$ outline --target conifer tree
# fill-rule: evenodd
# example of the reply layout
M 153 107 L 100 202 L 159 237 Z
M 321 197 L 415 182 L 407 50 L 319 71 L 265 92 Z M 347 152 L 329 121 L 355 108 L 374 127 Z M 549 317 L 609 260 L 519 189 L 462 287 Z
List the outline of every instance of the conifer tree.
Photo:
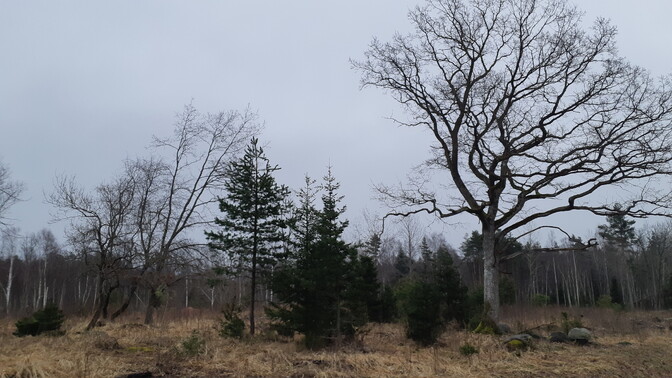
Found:
M 445 321 L 456 320 L 461 322 L 465 320 L 466 312 L 467 288 L 462 284 L 459 273 L 455 268 L 453 263 L 453 259 L 447 246 L 441 245 L 434 255 L 433 272 L 433 279 L 441 295 L 442 316 Z
M 409 274 L 411 270 L 411 266 L 412 262 L 408 255 L 405 252 L 401 246 L 400 246 L 396 255 L 394 263 L 395 273 L 395 282 L 401 279 Z
M 338 206 L 342 198 L 337 192 L 339 187 L 329 167 L 322 186 L 322 210 L 317 211 L 312 208 L 308 189 L 299 193 L 301 203 L 296 215 L 303 218 L 293 220 L 293 235 L 299 239 L 293 244 L 294 250 L 292 258 L 282 263 L 281 268 L 274 274 L 273 287 L 277 300 L 266 311 L 274 321 L 276 329 L 285 333 L 300 332 L 305 335 L 305 343 L 310 348 L 317 348 L 335 340 L 338 344 L 344 335 L 352 334 L 355 325 L 366 318 L 366 304 L 361 293 L 364 287 L 363 270 L 354 247 L 344 241 L 341 237 L 349 222 L 340 219 L 346 208 Z M 306 216 L 313 212 L 317 215 L 314 222 L 304 222 L 311 218 Z M 301 231 L 296 229 L 302 226 L 310 225 Z
M 381 238 L 378 234 L 374 233 L 364 244 L 363 249 L 364 254 L 373 258 L 374 259 L 378 258 L 382 242 Z
M 286 227 L 286 221 L 283 216 L 286 211 L 286 198 L 289 193 L 287 187 L 277 184 L 272 174 L 280 168 L 271 164 L 258 143 L 258 139 L 253 138 L 243 157 L 230 163 L 224 171 L 226 196 L 219 199 L 219 207 L 224 216 L 214 220 L 221 230 L 206 233 L 212 248 L 228 253 L 232 261 L 237 261 L 237 268 L 250 274 L 250 334 L 255 334 L 255 313 L 256 291 L 259 279 L 274 262 L 277 253 L 285 237 L 283 231 Z
M 623 250 L 628 249 L 636 240 L 636 234 L 634 226 L 635 221 L 626 219 L 625 213 L 606 216 L 608 224 L 598 226 L 599 234 L 607 243 Z M 616 203 L 613 207 L 617 210 L 622 210 L 622 205 Z

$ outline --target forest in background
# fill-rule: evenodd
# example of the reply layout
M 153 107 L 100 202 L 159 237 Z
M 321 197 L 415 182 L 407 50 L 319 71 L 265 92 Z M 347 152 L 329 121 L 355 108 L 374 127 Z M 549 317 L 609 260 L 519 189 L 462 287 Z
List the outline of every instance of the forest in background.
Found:
M 48 229 L 26 236 L 10 226 L 4 228 L 0 241 L 1 316 L 22 317 L 53 303 L 70 315 L 93 316 L 89 326 L 127 312 L 145 312 L 145 322 L 153 322 L 153 312 L 170 309 L 249 310 L 252 304 L 269 313 L 299 286 L 277 285 L 283 267 L 292 266 L 291 274 L 300 276 L 297 261 L 320 258 L 311 251 L 323 251 L 324 256 L 342 256 L 332 267 L 325 262 L 314 283 L 360 282 L 358 289 L 328 285 L 312 294 L 323 297 L 341 289 L 344 297 L 356 289 L 365 310 L 355 317 L 355 304 L 322 302 L 320 309 L 337 308 L 353 315 L 350 326 L 371 321 L 401 321 L 414 282 L 439 283 L 427 279 L 429 271 L 437 270 L 444 278 L 452 275 L 458 280 L 440 288 L 454 296 L 446 305 L 452 313 L 449 318 L 467 325 L 479 316 L 483 303 L 483 265 L 482 236 L 477 230 L 466 236 L 460 246 L 451 246 L 441 233 L 429 232 L 414 216 L 389 221 L 386 233 L 380 235 L 380 221 L 372 220 L 361 240 L 345 241 L 342 235 L 348 225 L 338 192 L 339 185 L 330 166 L 322 184 L 306 177 L 306 187 L 290 189 L 274 182 L 273 173 L 281 167 L 272 166 L 254 137 L 250 143 L 246 138 L 259 132 L 250 115 L 229 113 L 226 124 L 221 116 L 202 115 L 188 105 L 176 124 L 174 137 L 155 144 L 178 154 L 171 164 L 157 158 L 127 161 L 118 177 L 88 192 L 77 186 L 73 178 L 60 177 L 48 199 L 70 223 L 67 242 L 61 244 Z M 573 236 L 546 246 L 529 235 L 520 240 L 509 237 L 496 249 L 500 260 L 500 295 L 503 305 L 554 305 L 571 307 L 594 306 L 621 309 L 664 309 L 672 305 L 672 274 L 670 270 L 672 226 L 668 221 L 642 229 L 624 215 L 610 215 L 595 232 L 596 239 L 586 243 Z M 260 202 L 242 203 L 241 197 L 256 198 L 250 188 L 264 189 L 279 208 L 256 218 L 267 220 L 266 238 L 260 241 L 254 287 L 252 283 L 251 235 L 240 219 L 249 217 Z M 331 235 L 317 248 L 317 240 L 326 236 L 319 226 L 328 206 Z M 212 148 L 197 152 L 189 136 L 205 142 L 210 135 L 209 145 L 227 146 L 223 150 Z M 224 136 L 219 124 L 239 131 Z M 217 212 L 216 206 L 228 201 L 227 211 Z M 193 128 L 193 124 L 208 125 L 212 128 Z M 231 157 L 224 163 L 222 150 Z M 322 198 L 323 208 L 315 205 Z M 328 318 L 326 328 L 333 327 Z M 256 183 L 244 180 L 256 178 Z

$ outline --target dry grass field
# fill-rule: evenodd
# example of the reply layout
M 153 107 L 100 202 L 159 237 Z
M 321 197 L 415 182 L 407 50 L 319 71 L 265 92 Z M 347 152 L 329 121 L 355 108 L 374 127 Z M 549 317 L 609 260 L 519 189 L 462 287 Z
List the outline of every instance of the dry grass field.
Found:
M 11 335 L 14 330 L 13 321 L 0 319 L 0 377 L 113 377 L 145 372 L 149 376 L 192 377 L 421 377 L 429 376 L 470 377 L 672 377 L 672 312 L 618 312 L 602 309 L 572 309 L 548 308 L 510 308 L 505 311 L 504 321 L 512 326 L 514 332 L 534 328 L 541 337 L 548 334 L 550 323 L 559 323 L 561 310 L 582 318 L 583 325 L 592 330 L 595 340 L 588 346 L 551 343 L 542 339 L 536 341 L 529 350 L 517 353 L 507 351 L 500 336 L 478 335 L 455 329 L 446 331 L 436 347 L 422 348 L 405 339 L 401 326 L 377 324 L 368 326 L 358 335 L 358 341 L 340 348 L 320 351 L 307 351 L 295 340 L 280 340 L 269 335 L 262 335 L 240 341 L 219 337 L 216 327 L 217 314 L 205 314 L 187 319 L 177 319 L 164 316 L 156 326 L 148 327 L 137 323 L 137 319 L 130 318 L 98 328 L 91 332 L 84 332 L 85 319 L 67 319 L 65 326 L 67 335 L 59 337 L 39 336 L 18 338 Z M 183 344 L 195 330 L 199 336 L 195 348 L 198 353 L 188 354 Z M 480 352 L 469 356 L 462 355 L 459 348 L 466 343 L 473 345 Z

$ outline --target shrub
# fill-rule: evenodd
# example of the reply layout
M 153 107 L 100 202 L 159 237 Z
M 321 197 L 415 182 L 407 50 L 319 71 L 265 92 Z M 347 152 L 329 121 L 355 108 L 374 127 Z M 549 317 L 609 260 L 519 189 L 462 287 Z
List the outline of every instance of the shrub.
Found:
M 235 306 L 231 305 L 222 310 L 223 316 L 225 318 L 220 321 L 219 330 L 219 335 L 223 337 L 229 337 L 241 339 L 243 337 L 245 326 L 244 322 L 239 315 L 240 311 Z
M 460 345 L 459 352 L 464 356 L 468 356 L 479 353 L 479 350 L 475 347 L 468 343 L 466 343 L 461 346 Z
M 531 301 L 533 305 L 543 307 L 543 306 L 547 306 L 550 302 L 550 297 L 546 295 L 541 294 L 537 294 L 532 297 Z
M 47 332 L 53 334 L 63 334 L 59 332 L 64 320 L 64 316 L 61 310 L 54 304 L 48 304 L 44 309 L 36 311 L 31 317 L 24 318 L 16 322 L 17 331 L 13 335 L 20 337 L 28 335 L 35 336 Z
M 201 335 L 195 330 L 193 330 L 191 335 L 186 339 L 182 343 L 182 348 L 185 354 L 191 357 L 199 355 L 205 353 L 205 341 Z
M 574 328 L 583 328 L 583 325 L 579 318 L 573 317 L 571 320 L 567 312 L 562 312 L 561 315 L 562 316 L 561 323 L 561 329 L 562 327 L 564 334 L 568 334 L 571 329 Z
M 612 299 L 610 295 L 601 295 L 595 303 L 597 307 L 604 308 L 611 308 L 613 303 L 612 304 Z
M 28 335 L 34 336 L 38 335 L 39 331 L 39 324 L 35 318 L 31 316 L 31 317 L 24 318 L 16 322 L 16 327 L 17 329 L 14 335 L 20 337 Z
M 609 295 L 601 295 L 596 302 L 595 305 L 600 308 L 609 308 L 615 310 L 622 310 L 623 306 L 622 305 L 618 303 L 614 303 L 611 296 Z

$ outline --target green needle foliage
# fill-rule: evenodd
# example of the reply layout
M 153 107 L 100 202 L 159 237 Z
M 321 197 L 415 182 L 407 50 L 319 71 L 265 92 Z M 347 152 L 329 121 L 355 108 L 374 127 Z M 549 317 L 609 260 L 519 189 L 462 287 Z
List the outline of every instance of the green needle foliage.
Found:
M 61 310 L 54 304 L 49 304 L 42 309 L 36 312 L 30 317 L 24 318 L 16 322 L 17 331 L 13 334 L 20 337 L 28 335 L 35 336 L 47 332 L 54 332 L 58 333 L 64 320 L 64 316 Z
M 219 199 L 219 207 L 224 216 L 216 218 L 215 223 L 222 229 L 206 233 L 212 248 L 227 253 L 232 261 L 236 261 L 237 274 L 250 274 L 250 334 L 255 335 L 255 315 L 256 289 L 260 278 L 264 277 L 275 263 L 277 255 L 285 238 L 284 230 L 287 226 L 284 216 L 287 210 L 286 198 L 289 194 L 288 188 L 277 184 L 272 174 L 281 168 L 271 165 L 258 143 L 258 139 L 253 138 L 243 157 L 230 163 L 223 173 L 225 180 L 226 197 Z
M 370 261 L 360 259 L 354 247 L 342 240 L 342 235 L 349 222 L 339 220 L 346 208 L 338 206 L 342 198 L 337 193 L 339 186 L 330 170 L 324 179 L 321 211 L 316 210 L 313 205 L 316 194 L 312 180 L 306 179 L 306 188 L 299 192 L 299 204 L 292 224 L 293 236 L 292 251 L 275 272 L 272 286 L 277 300 L 266 311 L 273 321 L 275 329 L 281 334 L 304 333 L 306 347 L 314 349 L 333 343 L 340 343 L 344 337 L 353 335 L 356 327 L 366 322 L 369 302 L 378 295 L 375 268 Z

